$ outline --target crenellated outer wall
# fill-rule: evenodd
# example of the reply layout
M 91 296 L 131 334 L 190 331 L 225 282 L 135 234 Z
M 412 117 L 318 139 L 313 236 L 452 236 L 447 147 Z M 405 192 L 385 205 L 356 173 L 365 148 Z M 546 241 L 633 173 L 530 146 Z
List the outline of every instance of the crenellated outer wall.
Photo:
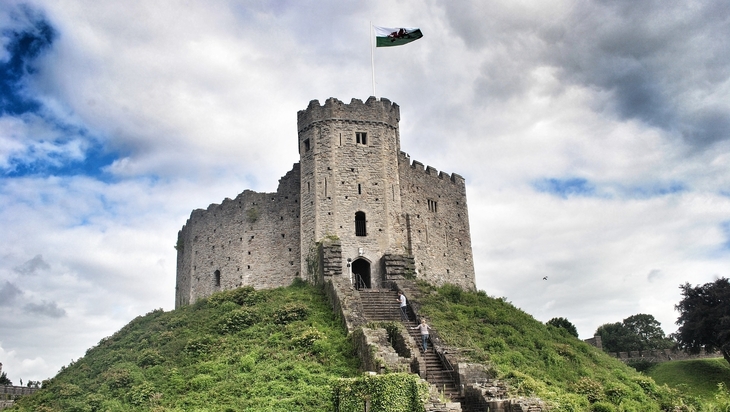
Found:
M 226 199 L 220 204 L 211 204 L 206 210 L 196 209 L 178 234 L 178 261 L 176 295 L 176 307 L 190 304 L 217 291 L 232 289 L 243 286 L 252 286 L 257 289 L 272 288 L 289 285 L 295 277 L 300 276 L 300 266 L 299 164 L 295 164 L 292 170 L 281 179 L 276 193 L 262 193 L 246 190 L 234 199 Z M 220 274 L 218 282 L 216 271 Z
M 194 211 L 178 235 L 177 251 L 176 307 L 190 304 L 217 291 L 249 286 L 259 289 L 289 285 L 297 277 L 314 281 L 307 258 L 322 239 L 336 239 L 341 247 L 339 260 L 341 276 L 353 283 L 355 270 L 365 271 L 367 278 L 366 287 L 375 287 L 391 278 L 407 276 L 413 271 L 411 263 L 392 273 L 388 262 L 415 262 L 415 277 L 437 285 L 451 283 L 472 290 L 476 287 L 471 245 L 465 183 L 461 176 L 442 172 L 416 161 L 400 150 L 399 106 L 387 100 L 371 97 L 364 102 L 353 98 L 349 105 L 330 97 L 322 106 L 316 99 L 310 102 L 307 109 L 298 112 L 298 140 L 300 160 L 280 181 L 276 193 L 262 193 L 246 190 L 235 198 Z
M 406 230 L 407 248 L 415 260 L 417 277 L 439 286 L 448 283 L 455 284 L 469 290 L 476 290 L 466 194 L 465 180 L 458 174 L 449 175 L 411 159 L 406 153 L 401 152 L 398 158 L 402 204 Z

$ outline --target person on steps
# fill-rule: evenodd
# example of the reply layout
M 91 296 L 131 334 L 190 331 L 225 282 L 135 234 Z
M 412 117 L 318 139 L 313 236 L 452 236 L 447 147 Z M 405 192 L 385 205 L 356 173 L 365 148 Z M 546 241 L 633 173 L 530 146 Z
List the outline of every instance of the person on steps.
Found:
M 407 301 L 405 296 L 404 296 L 402 291 L 399 291 L 398 294 L 399 295 L 398 300 L 400 305 L 401 319 L 402 320 L 408 321 L 407 308 Z
M 411 327 L 411 329 L 420 329 L 422 340 L 423 351 L 426 352 L 427 350 L 427 342 L 429 338 L 429 329 L 431 329 L 429 325 L 427 325 L 425 318 L 422 318 L 420 324 L 414 327 Z

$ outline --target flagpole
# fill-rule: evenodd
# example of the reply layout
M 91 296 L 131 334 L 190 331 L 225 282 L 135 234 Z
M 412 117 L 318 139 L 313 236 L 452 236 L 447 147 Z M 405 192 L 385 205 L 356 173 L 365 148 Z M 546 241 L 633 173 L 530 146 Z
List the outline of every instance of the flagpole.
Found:
M 372 21 L 370 21 L 370 36 L 371 54 L 371 58 L 372 78 L 372 82 L 373 96 L 377 98 L 376 94 L 375 77 L 374 55 L 374 50 L 373 41 L 374 43 L 373 28 Z

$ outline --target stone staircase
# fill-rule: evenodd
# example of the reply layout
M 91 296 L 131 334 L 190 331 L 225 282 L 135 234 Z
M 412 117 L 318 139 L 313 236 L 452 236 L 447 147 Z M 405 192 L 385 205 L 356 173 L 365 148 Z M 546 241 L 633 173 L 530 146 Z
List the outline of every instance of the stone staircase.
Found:
M 383 290 L 361 289 L 360 296 L 364 317 L 369 321 L 385 321 L 402 322 L 409 332 L 419 347 L 413 350 L 421 350 L 422 339 L 419 330 L 410 328 L 418 326 L 413 314 L 409 308 L 409 322 L 402 321 L 398 301 L 398 295 L 395 291 Z M 426 380 L 442 394 L 453 402 L 464 402 L 450 370 L 444 363 L 429 342 L 429 349 L 422 355 L 426 364 Z M 462 412 L 467 412 L 471 410 L 462 408 Z

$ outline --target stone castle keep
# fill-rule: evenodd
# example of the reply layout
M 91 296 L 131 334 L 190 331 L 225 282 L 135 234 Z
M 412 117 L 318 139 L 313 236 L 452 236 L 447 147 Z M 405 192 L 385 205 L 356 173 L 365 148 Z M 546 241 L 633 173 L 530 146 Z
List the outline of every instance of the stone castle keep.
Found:
M 414 277 L 438 285 L 450 283 L 472 290 L 476 288 L 464 178 L 456 174 L 448 174 L 416 161 L 400 150 L 399 106 L 387 100 L 370 97 L 366 102 L 354 98 L 349 105 L 331 97 L 322 107 L 317 100 L 311 101 L 307 109 L 298 112 L 298 141 L 300 160 L 280 181 L 276 193 L 262 193 L 246 190 L 235 198 L 194 211 L 178 234 L 177 251 L 176 307 L 190 304 L 217 291 L 249 286 L 259 289 L 290 285 L 297 276 L 316 283 L 318 272 L 327 271 L 347 277 L 356 288 L 376 288 L 393 277 Z M 318 246 L 324 240 L 336 246 L 328 249 L 325 257 Z

